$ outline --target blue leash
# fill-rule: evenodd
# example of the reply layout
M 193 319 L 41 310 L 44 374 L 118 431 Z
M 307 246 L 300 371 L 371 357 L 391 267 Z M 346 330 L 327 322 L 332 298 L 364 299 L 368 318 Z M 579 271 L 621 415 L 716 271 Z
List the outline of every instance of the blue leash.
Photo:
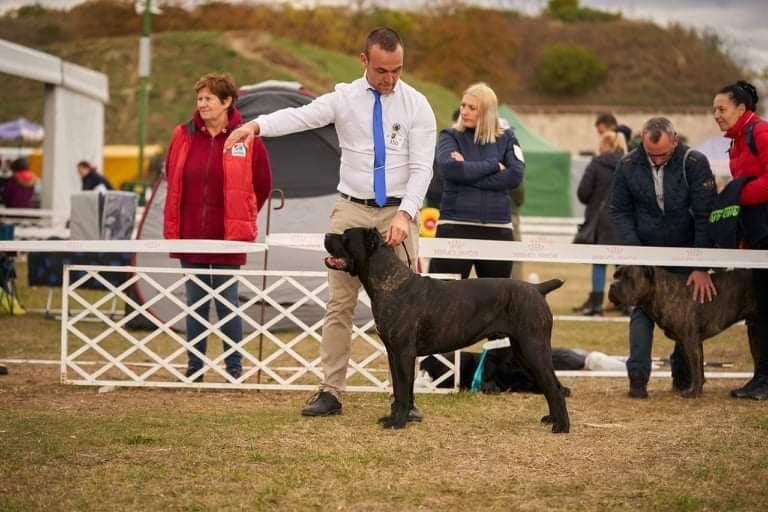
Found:
M 484 365 L 487 353 L 487 349 L 483 349 L 479 360 L 478 365 L 474 373 L 470 389 L 472 391 L 480 391 L 483 377 L 484 369 Z

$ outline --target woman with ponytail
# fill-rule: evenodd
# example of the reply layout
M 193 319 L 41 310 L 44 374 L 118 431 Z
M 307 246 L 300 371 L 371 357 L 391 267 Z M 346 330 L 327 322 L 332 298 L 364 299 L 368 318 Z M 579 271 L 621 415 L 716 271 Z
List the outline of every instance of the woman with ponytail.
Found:
M 755 86 L 745 81 L 738 81 L 722 88 L 716 95 L 713 102 L 713 116 L 724 135 L 733 140 L 729 151 L 731 174 L 738 189 L 738 202 L 742 207 L 742 217 L 749 207 L 764 207 L 756 222 L 742 222 L 744 233 L 741 247 L 751 249 L 768 249 L 768 216 L 763 213 L 768 210 L 768 123 L 756 114 L 758 95 Z M 763 400 L 768 399 L 768 269 L 753 269 L 753 288 L 757 300 L 759 317 L 757 323 L 748 323 L 748 329 L 757 336 L 751 336 L 751 348 L 756 360 L 753 378 L 745 385 L 730 392 L 733 397 Z

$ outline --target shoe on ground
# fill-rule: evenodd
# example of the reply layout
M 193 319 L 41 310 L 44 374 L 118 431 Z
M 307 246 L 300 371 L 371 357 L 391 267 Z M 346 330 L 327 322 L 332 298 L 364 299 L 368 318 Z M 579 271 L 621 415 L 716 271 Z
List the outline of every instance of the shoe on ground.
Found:
M 585 316 L 603 316 L 603 309 L 601 305 L 591 305 L 586 307 L 581 310 L 581 314 Z
M 585 302 L 580 305 L 571 308 L 572 312 L 579 313 L 581 312 L 590 305 L 590 301 L 589 298 L 585 300 Z
M 648 399 L 647 386 L 648 378 L 643 376 L 636 376 L 630 375 L 629 377 L 630 385 L 628 395 L 630 398 L 637 399 Z
M 200 368 L 187 368 L 187 369 L 185 373 L 185 377 L 190 377 L 194 374 L 200 370 Z M 193 382 L 200 383 L 204 382 L 204 373 L 201 373 L 200 375 L 193 380 Z
M 768 400 L 768 376 L 764 375 L 759 375 L 754 377 L 746 384 L 742 387 L 731 391 L 731 396 L 738 398 L 743 398 L 759 400 Z
M 321 391 L 312 396 L 300 413 L 304 416 L 325 416 L 341 414 L 342 410 L 342 404 L 334 395 L 326 391 Z

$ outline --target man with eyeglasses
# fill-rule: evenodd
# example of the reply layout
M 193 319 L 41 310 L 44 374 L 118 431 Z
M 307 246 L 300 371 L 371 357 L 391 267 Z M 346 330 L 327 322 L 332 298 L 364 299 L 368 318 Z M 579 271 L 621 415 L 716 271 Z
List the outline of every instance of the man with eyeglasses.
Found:
M 713 175 L 707 157 L 682 143 L 670 120 L 662 117 L 647 120 L 642 131 L 642 144 L 620 161 L 615 171 L 610 210 L 620 244 L 671 247 L 709 247 L 711 243 L 707 232 L 708 218 L 716 196 L 716 189 Z M 629 396 L 633 398 L 648 398 L 647 385 L 651 371 L 651 357 L 654 323 L 641 308 L 634 308 L 630 315 L 629 343 L 630 355 L 626 365 L 630 384 Z M 717 292 L 707 271 L 700 269 L 667 268 L 667 270 L 688 273 L 687 285 L 692 287 L 692 299 L 701 302 L 710 301 Z M 687 387 L 690 377 L 682 349 L 677 344 L 672 357 L 673 389 L 680 391 Z

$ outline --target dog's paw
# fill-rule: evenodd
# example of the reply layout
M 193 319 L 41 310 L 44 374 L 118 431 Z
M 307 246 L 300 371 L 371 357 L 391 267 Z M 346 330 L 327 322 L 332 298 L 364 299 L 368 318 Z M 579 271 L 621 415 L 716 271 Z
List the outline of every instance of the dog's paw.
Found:
M 552 424 L 552 433 L 569 433 L 569 423 L 566 421 L 559 421 L 552 415 L 546 415 L 541 418 L 541 423 L 546 424 Z
M 701 396 L 702 394 L 702 390 L 697 389 L 693 387 L 689 387 L 691 388 L 686 389 L 679 394 L 684 398 L 697 398 Z
M 400 420 L 392 416 L 387 417 L 379 418 L 379 422 L 383 428 L 400 429 L 405 428 L 407 423 L 407 419 Z

